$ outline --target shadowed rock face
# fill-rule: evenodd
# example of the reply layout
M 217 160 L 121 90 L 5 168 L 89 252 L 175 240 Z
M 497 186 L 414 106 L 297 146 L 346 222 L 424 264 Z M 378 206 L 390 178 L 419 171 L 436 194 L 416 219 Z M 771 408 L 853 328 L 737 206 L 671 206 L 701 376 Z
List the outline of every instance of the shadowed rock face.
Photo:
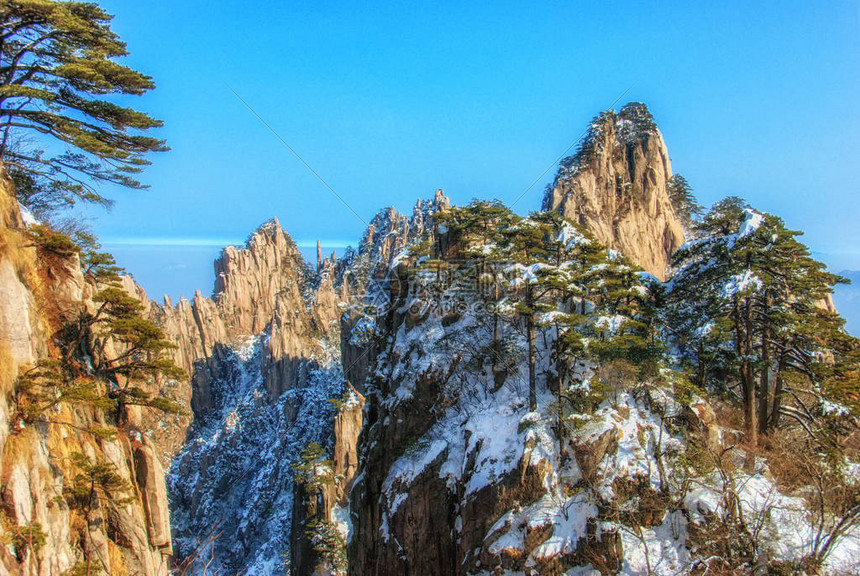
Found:
M 309 271 L 292 241 L 275 220 L 264 224 L 242 248 L 228 247 L 215 265 L 218 276 L 212 299 L 198 295 L 192 300 L 150 309 L 178 344 L 177 359 L 193 376 L 189 399 L 195 417 L 186 440 L 173 460 L 169 483 L 175 552 L 180 559 L 193 555 L 197 540 L 217 525 L 218 538 L 204 556 L 227 573 L 265 573 L 289 558 L 293 574 L 311 574 L 321 560 L 307 534 L 312 522 L 330 522 L 336 507 L 342 511 L 358 465 L 357 438 L 362 428 L 363 387 L 376 349 L 373 337 L 374 315 L 386 311 L 386 303 L 377 300 L 388 284 L 389 267 L 411 242 L 430 229 L 432 213 L 449 205 L 441 190 L 433 201 L 417 203 L 411 218 L 386 208 L 373 218 L 358 251 L 350 251 L 341 259 L 321 259 L 315 274 Z M 303 485 L 294 482 L 292 464 L 297 463 L 304 448 L 312 441 L 325 446 L 338 480 L 320 493 L 308 493 Z
M 642 104 L 630 104 L 618 112 L 604 112 L 594 121 L 580 153 L 565 160 L 553 184 L 544 197 L 542 210 L 555 210 L 586 227 L 603 243 L 621 252 L 632 261 L 660 279 L 665 280 L 671 254 L 684 243 L 683 229 L 669 198 L 668 187 L 672 174 L 667 148 L 648 111 Z

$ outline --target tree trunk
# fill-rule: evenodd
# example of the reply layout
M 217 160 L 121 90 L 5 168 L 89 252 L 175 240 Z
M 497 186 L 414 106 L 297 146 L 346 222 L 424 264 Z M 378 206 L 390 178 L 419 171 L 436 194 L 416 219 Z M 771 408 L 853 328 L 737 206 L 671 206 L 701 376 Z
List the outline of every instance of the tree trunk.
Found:
M 533 305 L 532 298 L 532 289 L 530 284 L 527 280 L 526 285 L 526 306 L 528 310 L 526 317 L 526 327 L 528 347 L 529 390 L 529 403 L 530 411 L 536 411 L 537 407 L 536 390 L 536 373 L 535 375 L 536 354 L 534 338 L 534 322 L 532 310 Z
M 748 298 L 745 307 L 745 339 L 743 367 L 743 376 L 745 428 L 746 438 L 747 442 L 752 449 L 758 446 L 758 434 L 755 380 L 752 363 L 750 359 L 752 352 L 752 329 L 751 306 Z
M 566 455 L 563 441 L 563 407 L 562 403 L 563 395 L 563 389 L 562 356 L 561 334 L 558 325 L 556 325 L 555 357 L 556 377 L 557 411 L 557 438 L 562 456 Z
M 705 348 L 704 343 L 700 343 L 698 352 L 697 357 L 697 384 L 700 389 L 705 390 L 705 385 L 706 369 L 705 362 L 703 358 L 705 352 Z
M 772 430 L 778 426 L 780 417 L 781 404 L 781 400 L 783 392 L 783 377 L 782 373 L 784 369 L 786 353 L 784 350 L 780 355 L 780 358 L 776 373 L 775 386 L 773 396 L 773 402 L 768 423 L 768 428 Z
M 755 388 L 749 355 L 751 351 L 751 339 L 750 330 L 751 326 L 749 305 L 747 301 L 742 314 L 741 307 L 735 298 L 732 311 L 732 315 L 735 331 L 735 351 L 740 361 L 739 367 L 741 383 L 744 418 L 745 438 L 750 447 L 756 447 L 758 440 L 757 435 L 758 429 L 756 421 L 757 415 L 755 397 Z
M 759 387 L 758 424 L 759 435 L 766 435 L 768 426 L 769 392 L 770 359 L 769 340 L 769 332 L 766 323 L 763 328 L 762 339 L 762 364 Z

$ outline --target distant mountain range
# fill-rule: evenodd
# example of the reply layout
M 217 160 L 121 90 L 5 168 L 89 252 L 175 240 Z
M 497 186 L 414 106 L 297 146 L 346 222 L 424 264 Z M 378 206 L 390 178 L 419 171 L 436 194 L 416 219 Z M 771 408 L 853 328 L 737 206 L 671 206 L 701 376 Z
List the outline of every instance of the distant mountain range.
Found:
M 854 270 L 845 270 L 838 273 L 852 281 L 846 285 L 838 285 L 833 296 L 834 302 L 838 311 L 846 320 L 846 329 L 853 335 L 860 336 L 860 271 Z

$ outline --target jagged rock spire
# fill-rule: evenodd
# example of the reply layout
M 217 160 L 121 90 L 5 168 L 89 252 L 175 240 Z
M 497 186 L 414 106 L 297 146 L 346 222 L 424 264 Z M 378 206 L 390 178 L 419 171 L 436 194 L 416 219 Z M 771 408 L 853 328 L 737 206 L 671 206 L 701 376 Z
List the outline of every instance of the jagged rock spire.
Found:
M 684 243 L 683 229 L 669 198 L 668 186 L 672 173 L 667 147 L 647 107 L 641 103 L 629 103 L 618 112 L 609 110 L 600 114 L 591 124 L 586 138 L 577 153 L 563 160 L 553 185 L 545 193 L 542 210 L 555 210 L 588 228 L 601 242 L 621 252 L 635 263 L 662 280 L 666 277 L 671 254 Z

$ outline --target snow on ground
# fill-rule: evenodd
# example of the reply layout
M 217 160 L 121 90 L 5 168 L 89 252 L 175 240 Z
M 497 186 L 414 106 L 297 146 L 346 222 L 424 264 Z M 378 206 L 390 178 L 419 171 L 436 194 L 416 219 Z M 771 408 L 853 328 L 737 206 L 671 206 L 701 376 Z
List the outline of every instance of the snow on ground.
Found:
M 623 527 L 620 531 L 624 553 L 624 561 L 621 574 L 631 576 L 636 575 L 649 576 L 648 567 L 652 576 L 674 576 L 686 572 L 692 561 L 689 550 L 685 547 L 687 535 L 687 520 L 680 510 L 668 514 L 660 525 L 650 528 L 638 528 Z
M 740 470 L 735 471 L 730 479 L 730 488 L 737 492 L 744 516 L 749 525 L 759 530 L 764 551 L 771 560 L 786 561 L 797 561 L 811 553 L 814 531 L 808 520 L 807 506 L 802 498 L 783 494 L 767 476 L 764 470 L 750 475 Z M 683 501 L 690 521 L 703 524 L 710 515 L 720 515 L 724 513 L 723 485 L 726 481 L 716 470 L 710 477 L 697 479 Z M 860 565 L 860 530 L 856 530 L 840 541 L 825 564 L 828 569 L 849 573 Z
M 209 569 L 245 576 L 267 576 L 284 572 L 284 556 L 288 549 L 293 504 L 293 463 L 297 462 L 303 449 L 311 442 L 326 444 L 330 437 L 334 407 L 327 399 L 343 397 L 343 382 L 335 346 L 325 346 L 325 356 L 307 363 L 307 382 L 304 387 L 288 390 L 278 398 L 271 398 L 262 377 L 264 334 L 229 350 L 212 387 L 218 409 L 207 417 L 197 421 L 183 450 L 174 460 L 167 478 L 175 545 L 179 557 L 192 553 L 198 537 L 204 537 L 215 525 L 223 533 L 214 543 L 214 560 Z M 203 574 L 198 565 L 189 575 Z
M 588 519 L 597 516 L 598 510 L 595 504 L 587 500 L 582 493 L 566 498 L 557 493 L 548 493 L 536 502 L 518 510 L 511 510 L 506 513 L 493 525 L 488 533 L 489 549 L 491 553 L 497 554 L 507 549 L 524 549 L 527 530 L 548 525 L 553 525 L 552 535 L 532 552 L 532 558 L 544 558 L 563 553 L 572 553 L 577 547 L 578 541 L 586 536 L 586 526 Z M 501 536 L 493 541 L 493 536 L 503 531 Z
M 40 225 L 41 223 L 33 214 L 31 211 L 22 204 L 19 204 L 20 215 L 23 222 L 27 227 Z
M 344 506 L 336 504 L 332 511 L 333 520 L 336 527 L 347 544 L 351 542 L 353 534 L 353 526 L 348 505 Z

